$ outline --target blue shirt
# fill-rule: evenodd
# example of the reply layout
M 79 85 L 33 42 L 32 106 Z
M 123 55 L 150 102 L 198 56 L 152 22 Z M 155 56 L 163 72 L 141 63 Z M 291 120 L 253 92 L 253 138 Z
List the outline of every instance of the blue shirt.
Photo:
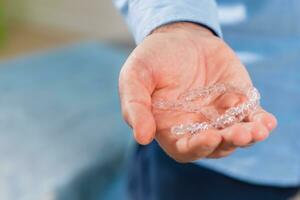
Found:
M 288 0 L 284 1 L 278 0 L 220 0 L 217 4 L 212 0 L 114 0 L 117 6 L 125 17 L 137 43 L 141 42 L 152 30 L 167 23 L 179 21 L 189 21 L 204 25 L 212 30 L 221 37 L 232 47 L 246 66 L 256 86 L 262 94 L 262 105 L 269 111 L 275 114 L 278 119 L 278 127 L 266 141 L 257 144 L 250 148 L 240 149 L 232 155 L 225 158 L 214 160 L 207 159 L 195 162 L 198 164 L 244 181 L 259 184 L 278 186 L 300 186 L 300 56 L 300 0 Z

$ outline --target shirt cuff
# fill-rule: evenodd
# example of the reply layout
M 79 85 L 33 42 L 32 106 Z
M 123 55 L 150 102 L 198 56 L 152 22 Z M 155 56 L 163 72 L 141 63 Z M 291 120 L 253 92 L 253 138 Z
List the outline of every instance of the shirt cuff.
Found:
M 148 35 L 155 29 L 163 25 L 175 22 L 185 21 L 200 24 L 208 28 L 214 32 L 217 36 L 222 37 L 222 34 L 218 19 L 217 10 L 217 6 L 214 0 L 200 0 L 196 1 L 192 0 L 182 0 L 178 1 L 174 0 L 164 1 L 146 0 L 144 1 L 134 1 L 129 4 L 128 14 L 126 19 L 132 32 L 136 42 L 138 44 Z

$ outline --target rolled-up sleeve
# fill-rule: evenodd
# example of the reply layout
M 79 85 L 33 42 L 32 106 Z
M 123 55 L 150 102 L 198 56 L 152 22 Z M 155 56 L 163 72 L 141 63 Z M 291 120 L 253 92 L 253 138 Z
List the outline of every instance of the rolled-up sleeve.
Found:
M 216 2 L 213 0 L 114 0 L 115 5 L 117 6 L 124 17 L 134 37 L 137 44 L 139 43 L 149 34 L 156 28 L 169 23 L 176 22 L 184 21 L 197 23 L 207 27 L 213 31 L 217 35 L 221 37 L 222 35 L 218 19 Z

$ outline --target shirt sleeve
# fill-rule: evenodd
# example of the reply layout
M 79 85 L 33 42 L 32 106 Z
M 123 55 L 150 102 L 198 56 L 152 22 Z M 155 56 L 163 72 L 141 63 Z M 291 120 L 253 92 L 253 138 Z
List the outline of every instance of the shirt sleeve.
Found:
M 218 23 L 217 6 L 215 0 L 114 0 L 115 5 L 120 11 L 124 17 L 134 37 L 137 44 L 141 42 L 151 31 L 158 27 L 169 23 L 176 22 L 184 21 L 197 23 L 207 27 L 213 31 L 217 36 L 222 37 L 222 34 L 219 22 Z

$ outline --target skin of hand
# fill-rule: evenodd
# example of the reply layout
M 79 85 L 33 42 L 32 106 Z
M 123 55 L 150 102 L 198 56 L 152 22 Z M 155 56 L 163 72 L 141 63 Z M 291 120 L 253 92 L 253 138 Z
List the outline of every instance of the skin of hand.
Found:
M 178 112 L 171 112 L 153 109 L 152 102 L 158 99 L 174 100 L 184 92 L 191 89 L 218 83 L 232 83 L 244 85 L 252 85 L 251 80 L 245 68 L 233 51 L 223 40 L 217 37 L 208 29 L 196 24 L 185 22 L 181 22 L 162 26 L 154 31 L 139 44 L 126 61 L 120 73 L 119 88 L 123 117 L 133 130 L 134 136 L 137 142 L 144 145 L 149 144 L 154 138 L 166 153 L 178 162 L 191 162 L 203 158 L 218 158 L 227 156 L 233 152 L 239 147 L 246 147 L 267 138 L 272 129 L 276 127 L 276 118 L 262 109 L 249 116 L 244 121 L 221 130 L 207 130 L 199 134 L 179 136 L 170 133 L 170 127 L 176 124 L 188 123 L 205 120 L 199 114 Z M 213 102 L 218 109 L 226 109 L 239 103 L 241 99 L 234 95 L 226 96 Z

